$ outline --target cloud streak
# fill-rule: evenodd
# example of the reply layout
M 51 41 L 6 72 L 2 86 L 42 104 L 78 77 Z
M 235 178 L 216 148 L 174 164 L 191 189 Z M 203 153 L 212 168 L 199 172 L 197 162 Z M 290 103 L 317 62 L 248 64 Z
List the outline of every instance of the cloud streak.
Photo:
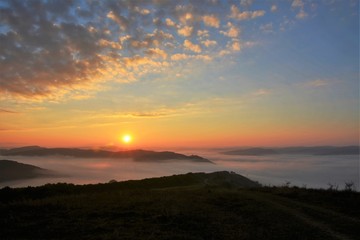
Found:
M 20 112 L 18 112 L 4 109 L 0 109 L 0 114 L 16 114 Z

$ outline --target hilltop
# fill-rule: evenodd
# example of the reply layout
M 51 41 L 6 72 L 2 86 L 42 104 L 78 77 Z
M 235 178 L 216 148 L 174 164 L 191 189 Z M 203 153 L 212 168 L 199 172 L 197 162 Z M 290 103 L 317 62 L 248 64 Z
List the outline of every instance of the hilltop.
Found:
M 359 235 L 360 213 L 359 208 L 360 194 L 352 191 L 317 190 L 291 187 L 264 187 L 238 174 L 226 172 L 192 173 L 133 181 L 118 182 L 112 181 L 106 184 L 85 185 L 61 184 L 49 184 L 39 187 L 17 188 L 4 188 L 0 190 L 0 234 L 3 239 L 154 239 L 183 239 L 198 240 L 203 239 L 263 240 L 343 239 L 357 239 Z

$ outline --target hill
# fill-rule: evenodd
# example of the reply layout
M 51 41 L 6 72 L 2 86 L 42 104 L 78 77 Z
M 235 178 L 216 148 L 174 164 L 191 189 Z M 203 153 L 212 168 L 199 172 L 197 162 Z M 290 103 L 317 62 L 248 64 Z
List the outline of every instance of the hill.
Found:
M 224 172 L 215 173 L 193 173 L 141 180 L 92 185 L 50 184 L 40 187 L 16 188 L 18 189 L 4 188 L 0 190 L 0 236 L 4 239 L 159 239 L 207 239 L 266 240 L 340 239 L 358 239 L 360 219 L 360 194 L 352 191 L 337 191 L 282 187 L 262 187 L 255 182 L 234 173 Z
M 19 163 L 15 161 L 9 160 L 0 160 L 0 182 L 4 182 L 17 180 L 43 177 L 54 176 L 55 174 L 54 172 L 35 166 L 27 164 Z
M 282 154 L 295 154 L 318 155 L 359 155 L 359 146 L 345 146 L 341 147 L 329 146 L 318 146 L 314 147 L 296 147 L 274 148 L 251 148 L 237 149 L 228 151 L 224 151 L 221 153 L 228 155 L 259 155 Z
M 153 161 L 176 160 L 182 160 L 198 162 L 211 163 L 208 159 L 195 155 L 186 155 L 178 153 L 167 151 L 158 152 L 154 151 L 144 150 L 113 151 L 99 150 L 90 149 L 68 148 L 45 148 L 37 146 L 30 146 L 26 147 L 17 148 L 9 149 L 0 149 L 0 155 L 7 156 L 42 156 L 59 155 L 75 157 L 86 158 L 130 158 L 136 161 Z

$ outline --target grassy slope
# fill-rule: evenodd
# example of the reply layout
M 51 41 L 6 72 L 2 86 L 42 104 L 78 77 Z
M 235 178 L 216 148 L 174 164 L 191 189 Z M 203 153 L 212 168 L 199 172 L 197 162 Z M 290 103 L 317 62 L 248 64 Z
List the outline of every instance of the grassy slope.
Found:
M 360 213 L 359 208 L 360 194 L 352 192 L 340 192 L 291 188 L 238 188 L 237 186 L 243 179 L 227 174 L 223 176 L 188 174 L 186 175 L 109 184 L 78 186 L 62 184 L 42 186 L 37 188 L 7 189 L 0 190 L 0 239 L 293 239 L 359 239 Z

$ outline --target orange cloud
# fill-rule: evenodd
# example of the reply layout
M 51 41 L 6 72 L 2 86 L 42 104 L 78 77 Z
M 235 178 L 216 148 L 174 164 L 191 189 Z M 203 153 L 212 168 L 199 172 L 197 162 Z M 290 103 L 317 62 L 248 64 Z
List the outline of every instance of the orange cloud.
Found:
M 176 26 L 175 22 L 170 19 L 171 18 L 166 18 L 165 22 L 167 26 L 174 27 Z
M 183 28 L 178 29 L 178 34 L 182 36 L 187 37 L 191 36 L 193 32 L 193 27 L 188 26 L 184 26 Z
M 231 46 L 232 50 L 236 51 L 240 51 L 241 50 L 241 46 L 239 41 L 233 41 L 231 44 Z
M 186 50 L 187 49 L 197 53 L 200 53 L 201 51 L 201 47 L 199 45 L 195 44 L 194 44 L 190 41 L 186 39 L 184 42 L 184 46 Z
M 220 21 L 216 16 L 212 15 L 205 15 L 204 17 L 203 15 L 203 19 L 202 17 L 204 24 L 205 22 L 205 25 L 217 28 L 219 28 L 220 22 Z
M 145 51 L 145 53 L 149 55 L 154 56 L 160 57 L 164 59 L 168 58 L 167 57 L 167 53 L 163 50 L 158 48 L 151 48 Z
M 207 40 L 200 42 L 207 47 L 214 46 L 218 43 L 217 42 L 213 40 L 208 40 L 207 38 Z
M 207 61 L 211 61 L 212 59 L 213 58 L 207 55 L 196 55 L 180 54 L 175 54 L 171 56 L 171 60 L 178 61 L 190 59 L 194 59 Z
M 238 36 L 240 32 L 238 28 L 234 26 L 231 22 L 228 22 L 227 24 L 228 30 L 227 32 L 223 31 L 219 31 L 226 36 L 233 38 L 239 37 Z
M 120 15 L 116 14 L 112 11 L 110 11 L 107 15 L 107 17 L 115 22 L 120 26 L 122 30 L 126 30 L 127 29 L 129 24 L 128 20 L 124 17 Z

